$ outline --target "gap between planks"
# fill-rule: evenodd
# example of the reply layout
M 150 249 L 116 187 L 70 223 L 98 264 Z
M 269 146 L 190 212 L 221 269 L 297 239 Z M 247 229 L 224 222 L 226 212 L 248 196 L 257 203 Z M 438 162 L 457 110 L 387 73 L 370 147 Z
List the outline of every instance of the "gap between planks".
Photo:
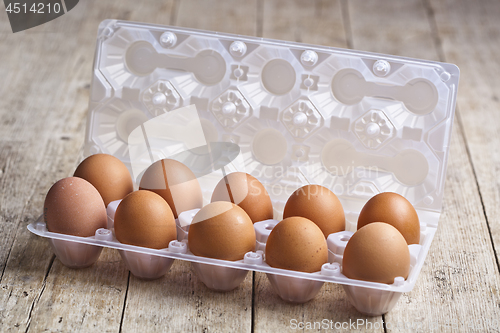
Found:
M 471 167 L 475 182 L 478 190 L 481 206 L 489 235 L 492 248 L 493 251 L 498 272 L 500 273 L 500 265 L 498 253 L 495 244 L 488 216 L 486 210 L 485 201 L 484 203 L 483 195 L 479 181 L 476 168 L 474 164 L 468 141 L 467 135 L 459 109 L 458 105 L 456 105 L 455 115 L 457 123 L 464 138 L 465 148 L 468 160 Z M 429 0 L 422 0 L 428 19 L 436 50 L 438 54 L 440 61 L 445 62 L 447 61 L 443 47 L 443 44 L 440 36 L 436 19 L 435 12 Z
M 42 284 L 41 288 L 37 295 L 34 299 L 29 310 L 29 312 L 27 320 L 27 324 L 25 332 L 26 333 L 28 332 L 31 324 L 32 314 L 33 310 L 38 303 L 42 295 L 45 290 L 47 279 L 53 265 L 54 261 L 56 257 L 53 253 L 52 256 L 46 271 Z

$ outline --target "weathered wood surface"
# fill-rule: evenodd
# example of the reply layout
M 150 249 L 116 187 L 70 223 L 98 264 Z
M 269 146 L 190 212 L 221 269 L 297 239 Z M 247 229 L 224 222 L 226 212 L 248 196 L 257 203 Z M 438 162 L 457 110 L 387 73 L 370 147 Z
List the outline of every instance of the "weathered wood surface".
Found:
M 426 332 L 431 330 L 449 332 L 499 329 L 497 321 L 500 316 L 500 275 L 490 237 L 493 220 L 487 221 L 482 206 L 482 193 L 478 187 L 467 149 L 468 137 L 464 137 L 463 127 L 467 125 L 462 116 L 462 97 L 474 98 L 480 104 L 477 95 L 464 90 L 464 83 L 470 79 L 462 68 L 468 63 L 478 66 L 490 66 L 469 58 L 453 59 L 447 54 L 457 51 L 458 44 L 465 48 L 471 41 L 464 41 L 449 46 L 449 51 L 443 50 L 439 26 L 450 24 L 446 19 L 446 15 L 455 14 L 455 31 L 478 27 L 483 19 L 477 14 L 477 22 L 457 17 L 460 12 L 464 15 L 465 11 L 457 9 L 467 2 L 449 2 L 445 4 L 423 1 L 384 2 L 378 1 L 349 2 L 349 11 L 351 19 L 353 46 L 359 49 L 456 63 L 461 69 L 457 117 L 454 125 L 448 165 L 443 211 L 437 232 L 418 281 L 412 292 L 403 295 L 395 309 L 384 316 L 388 331 L 399 332 L 404 325 L 417 331 Z M 483 147 L 477 147 L 485 158 L 491 155 Z M 387 23 L 375 29 L 376 20 Z M 438 6 L 442 16 L 434 16 Z M 483 38 L 482 42 L 490 44 L 491 40 Z M 489 110 L 498 116 L 498 109 Z M 500 122 L 496 122 L 497 132 Z M 498 2 L 495 8 L 500 9 Z M 495 48 L 494 44 L 487 46 Z M 500 25 L 496 22 L 497 30 Z
M 152 332 L 156 331 L 161 332 L 168 330 L 174 332 L 219 332 L 223 331 L 242 332 L 251 332 L 252 300 L 252 274 L 248 274 L 243 283 L 236 290 L 226 293 L 218 293 L 211 291 L 203 285 L 191 269 L 191 264 L 187 262 L 176 261 L 169 272 L 163 278 L 152 281 L 143 281 L 131 276 L 128 290 L 127 303 L 125 308 L 122 327 L 124 332 Z M 255 2 L 243 0 L 239 1 L 220 1 L 216 4 L 211 2 L 189 1 L 177 2 L 173 9 L 177 11 L 171 16 L 177 25 L 201 29 L 206 29 L 250 35 L 254 35 L 256 30 L 255 18 L 256 12 Z
M 387 323 L 385 331 L 402 331 L 398 325 L 414 325 L 414 331 L 478 331 L 500 329 L 492 323 L 500 318 L 500 276 L 498 262 L 500 243 L 499 202 L 499 174 L 500 84 L 497 54 L 500 50 L 500 1 L 411 0 L 398 2 L 376 1 L 263 1 L 204 1 L 173 0 L 160 2 L 117 1 L 113 2 L 83 1 L 67 15 L 28 31 L 12 34 L 4 11 L 0 10 L 0 230 L 0 326 L 2 331 L 200 331 L 287 331 L 291 320 L 314 321 L 325 319 L 342 322 L 364 318 L 374 324 Z M 206 289 L 191 271 L 189 263 L 176 261 L 167 276 L 155 281 L 142 281 L 130 276 L 116 251 L 106 249 L 96 265 L 82 270 L 70 270 L 55 259 L 47 241 L 29 233 L 25 226 L 40 215 L 45 194 L 52 183 L 74 171 L 83 141 L 97 23 L 106 18 L 125 19 L 290 40 L 452 62 L 461 68 L 458 110 L 451 142 L 444 207 L 438 231 L 414 290 L 403 295 L 395 309 L 384 316 L 369 318 L 362 316 L 349 305 L 341 287 L 326 283 L 316 299 L 303 305 L 292 305 L 282 302 L 274 293 L 264 273 L 249 274 L 241 286 L 231 293 L 216 293 Z
M 350 318 L 354 320 L 361 319 L 370 321 L 378 330 L 360 327 L 360 331 L 374 331 L 383 332 L 382 317 L 371 318 L 360 314 L 351 306 L 346 297 L 342 286 L 334 284 L 324 284 L 318 296 L 312 301 L 302 304 L 290 304 L 283 301 L 276 295 L 265 273 L 255 272 L 254 307 L 254 327 L 256 332 L 279 332 L 293 330 L 293 325 L 299 322 L 320 322 L 324 319 L 335 322 L 347 322 Z M 346 32 L 344 26 L 345 19 L 340 1 L 318 1 L 313 4 L 303 1 L 284 1 L 264 1 L 263 14 L 263 37 L 288 40 L 314 44 L 321 44 L 346 48 L 348 44 Z
M 500 260 L 500 150 L 500 81 L 499 77 L 500 65 L 498 58 L 500 51 L 500 6 L 498 1 L 491 0 L 473 2 L 463 1 L 438 1 L 432 4 L 432 10 L 435 16 L 437 35 L 442 46 L 444 59 L 459 64 L 462 78 L 460 85 L 458 99 L 458 114 L 466 141 L 466 146 L 480 191 L 482 203 L 497 257 L 497 267 Z

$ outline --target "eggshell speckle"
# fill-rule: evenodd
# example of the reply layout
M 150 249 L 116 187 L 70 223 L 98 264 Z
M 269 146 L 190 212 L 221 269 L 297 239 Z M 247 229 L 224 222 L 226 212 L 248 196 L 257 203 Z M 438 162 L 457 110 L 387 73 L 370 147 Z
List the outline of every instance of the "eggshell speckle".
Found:
M 169 206 L 162 197 L 153 192 L 140 190 L 132 193 L 127 196 L 122 200 L 117 208 L 114 221 L 115 235 L 118 241 L 122 243 L 139 246 L 157 249 L 162 249 L 168 247 L 169 242 L 176 239 L 176 229 L 175 220 L 172 211 Z
M 413 244 L 418 244 L 420 240 L 420 223 L 415 209 L 407 199 L 397 193 L 385 192 L 376 195 L 369 200 L 364 206 L 361 211 L 358 220 L 358 224 L 357 228 L 359 229 L 372 222 L 384 222 L 389 224 L 398 229 L 405 239 L 408 245 Z
M 186 166 L 180 162 L 170 159 L 163 159 L 152 164 L 145 172 L 140 182 L 139 190 L 148 190 L 158 194 L 168 203 L 176 219 L 181 212 L 197 208 L 201 208 L 203 203 L 201 188 L 197 179 L 193 172 Z
M 306 185 L 296 190 L 288 199 L 284 209 L 283 218 L 298 216 L 304 217 L 314 222 L 322 231 L 326 239 L 329 234 L 345 230 L 345 214 L 341 202 L 333 192 L 323 186 L 317 185 Z
M 266 245 L 266 263 L 273 267 L 298 271 L 309 272 L 316 272 L 321 270 L 321 266 L 328 261 L 328 255 L 327 244 L 322 231 L 315 223 L 306 218 L 300 217 L 290 217 L 281 221 L 274 227 L 269 236 Z
M 84 179 L 91 183 L 99 192 L 103 199 L 106 206 L 113 201 L 122 199 L 128 194 L 133 191 L 133 184 L 131 176 L 126 166 L 117 158 L 111 155 L 105 154 L 96 154 L 88 157 L 80 163 L 75 172 L 73 177 L 79 177 Z
M 216 186 L 212 195 L 211 202 L 220 201 L 229 201 L 241 207 L 249 216 L 253 223 L 273 218 L 273 209 L 270 197 L 263 185 L 254 177 L 244 172 L 234 172 L 224 177 Z
M 256 239 L 255 232 L 252 221 L 246 212 L 238 206 L 230 202 L 218 201 L 209 204 L 201 209 L 195 216 L 189 229 L 188 238 L 188 245 L 191 252 L 198 256 L 234 261 L 243 259 L 245 253 L 255 250 L 255 243 Z
M 349 240 L 344 251 L 342 266 L 342 272 L 346 277 L 354 279 L 390 284 L 394 283 L 394 278 L 399 276 L 407 278 L 410 270 L 410 255 L 407 243 L 399 231 L 390 224 L 379 222 L 375 222 L 367 225 L 358 230 Z
M 48 231 L 70 235 L 85 237 L 94 236 L 97 229 L 107 227 L 107 220 L 106 209 L 103 201 L 99 193 L 95 187 L 87 181 L 83 179 L 75 177 L 70 177 L 57 181 L 51 188 L 47 194 L 44 204 L 44 218 Z

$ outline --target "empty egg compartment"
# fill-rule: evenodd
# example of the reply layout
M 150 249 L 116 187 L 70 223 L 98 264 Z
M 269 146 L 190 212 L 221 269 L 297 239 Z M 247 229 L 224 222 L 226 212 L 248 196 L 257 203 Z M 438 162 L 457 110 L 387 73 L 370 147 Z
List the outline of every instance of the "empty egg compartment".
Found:
M 127 165 L 131 163 L 127 150 L 127 134 L 148 120 L 180 107 L 193 104 L 197 107 L 206 142 L 230 141 L 240 146 L 245 171 L 258 178 L 269 192 L 280 192 L 272 199 L 284 201 L 295 188 L 311 183 L 321 184 L 333 190 L 344 201 L 350 201 L 353 196 L 365 198 L 380 192 L 391 191 L 404 194 L 415 207 L 439 213 L 442 203 L 443 177 L 446 165 L 446 149 L 451 130 L 458 77 L 458 69 L 453 65 L 286 42 L 176 28 L 109 20 L 102 23 L 99 33 L 86 144 L 86 154 L 104 152 L 119 156 Z M 151 151 L 154 160 L 170 156 L 172 151 Z M 187 147 L 177 147 L 178 152 Z

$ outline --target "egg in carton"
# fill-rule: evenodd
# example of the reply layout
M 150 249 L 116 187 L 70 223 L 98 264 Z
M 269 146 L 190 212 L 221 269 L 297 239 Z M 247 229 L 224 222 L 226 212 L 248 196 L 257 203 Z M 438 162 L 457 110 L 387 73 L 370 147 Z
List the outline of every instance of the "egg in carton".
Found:
M 272 198 L 274 219 L 255 223 L 256 249 L 245 254 L 242 260 L 232 261 L 196 256 L 189 252 L 185 241 L 194 212 L 185 218 L 180 213 L 177 222 L 177 237 L 166 249 L 152 249 L 119 243 L 108 231 L 106 240 L 93 236 L 85 238 L 48 232 L 40 220 L 28 226 L 34 233 L 57 240 L 116 248 L 121 251 L 145 254 L 132 261 L 147 263 L 149 256 L 187 260 L 213 269 L 196 269 L 200 276 L 213 274 L 213 270 L 253 270 L 265 272 L 281 297 L 290 301 L 299 302 L 312 298 L 324 281 L 343 284 L 349 299 L 359 311 L 373 315 L 384 313 L 392 308 L 401 294 L 413 288 L 436 230 L 441 211 L 447 158 L 458 83 L 459 71 L 455 65 L 371 53 L 181 28 L 112 20 L 106 20 L 99 26 L 84 151 L 86 156 L 101 153 L 113 155 L 127 166 L 137 188 L 148 165 L 165 158 L 174 158 L 188 165 L 196 175 L 203 193 L 203 206 L 210 202 L 213 189 L 224 176 L 233 172 L 245 172 L 259 180 Z M 407 279 L 397 277 L 391 285 L 346 278 L 341 270 L 345 245 L 356 229 L 359 213 L 367 200 L 381 192 L 401 193 L 415 208 L 420 222 L 420 242 L 408 246 L 411 260 Z M 268 233 L 282 216 L 286 201 L 293 191 L 307 184 L 319 184 L 333 191 L 339 199 L 345 212 L 345 230 L 327 235 L 329 260 L 317 272 L 309 273 L 270 267 L 263 256 Z M 216 146 L 220 159 L 205 152 Z M 150 272 L 152 277 L 161 273 L 162 269 Z

